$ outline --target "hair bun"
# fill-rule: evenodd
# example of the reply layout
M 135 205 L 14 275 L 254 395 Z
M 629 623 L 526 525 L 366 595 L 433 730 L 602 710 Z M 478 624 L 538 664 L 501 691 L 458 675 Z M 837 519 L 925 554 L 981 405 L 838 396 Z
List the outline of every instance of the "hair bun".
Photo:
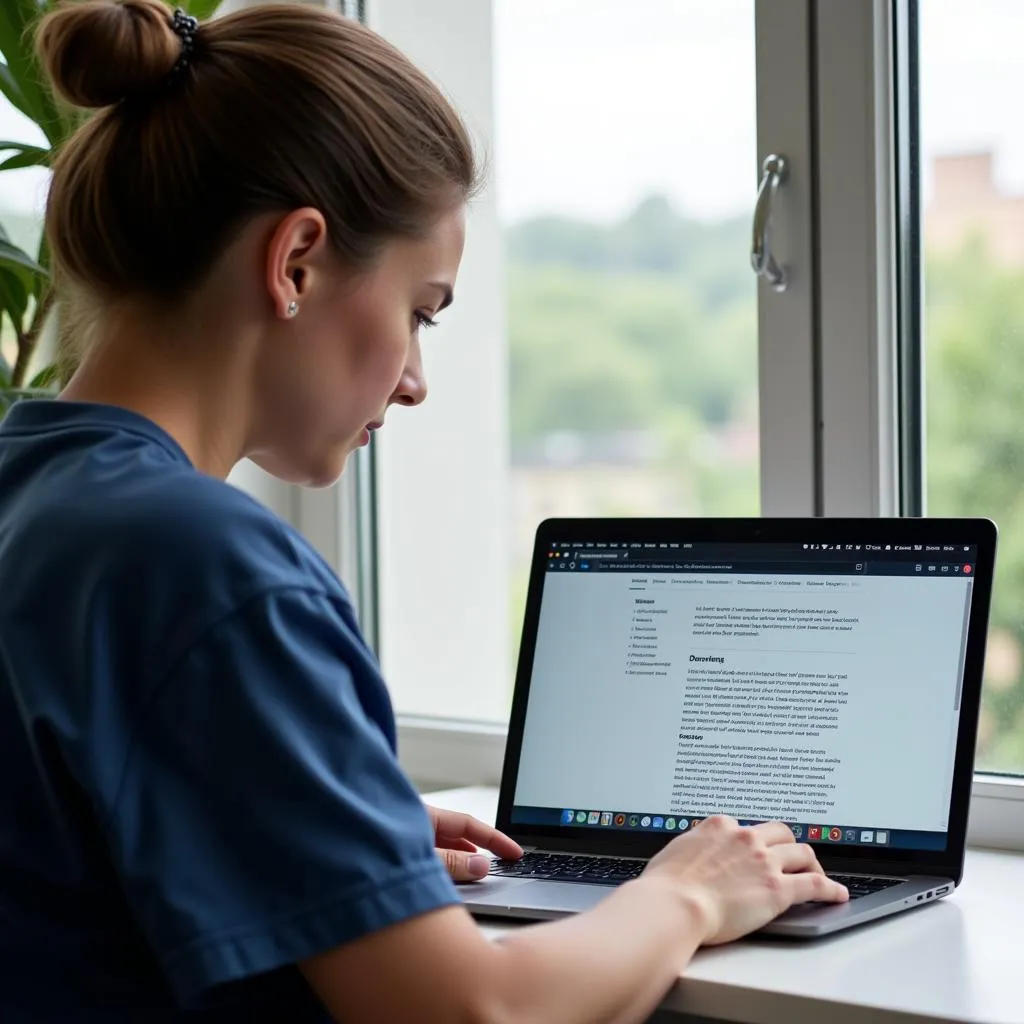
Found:
M 159 0 L 77 0 L 60 5 L 43 19 L 37 35 L 37 46 L 41 61 L 58 94 L 75 107 L 100 108 L 113 105 L 134 94 L 152 90 L 170 74 L 181 55 L 182 41 L 172 28 L 170 9 Z

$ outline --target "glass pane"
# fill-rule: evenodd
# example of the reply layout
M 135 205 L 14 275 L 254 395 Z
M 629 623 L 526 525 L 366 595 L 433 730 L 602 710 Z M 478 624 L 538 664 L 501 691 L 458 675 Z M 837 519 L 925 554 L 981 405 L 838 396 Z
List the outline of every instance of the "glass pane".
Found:
M 927 512 L 932 515 L 984 515 L 996 519 L 1001 531 L 977 761 L 979 770 L 1024 774 L 1024 423 L 1020 417 L 1024 394 L 1024 125 L 1017 108 L 1024 29 L 1024 6 L 1009 0 L 977 0 L 969 5 L 920 3 L 920 92 L 925 256 L 926 476 Z
M 756 515 L 759 511 L 756 286 L 749 264 L 749 232 L 756 161 L 754 0 L 650 0 L 634 10 L 614 0 L 560 0 L 542 5 L 495 0 L 497 187 L 507 263 L 511 502 L 511 650 L 516 652 L 535 527 L 544 517 L 619 515 Z

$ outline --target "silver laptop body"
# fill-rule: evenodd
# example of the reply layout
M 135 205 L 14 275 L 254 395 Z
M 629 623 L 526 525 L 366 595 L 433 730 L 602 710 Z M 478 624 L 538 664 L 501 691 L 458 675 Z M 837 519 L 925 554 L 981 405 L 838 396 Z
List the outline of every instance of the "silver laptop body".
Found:
M 729 813 L 746 825 L 765 820 L 785 820 L 799 841 L 812 842 L 825 871 L 850 885 L 852 900 L 842 906 L 803 904 L 774 920 L 764 932 L 796 938 L 816 937 L 924 905 L 952 893 L 961 880 L 996 535 L 988 520 L 594 520 L 548 520 L 538 528 L 496 823 L 528 852 L 518 865 L 494 861 L 491 877 L 460 889 L 467 907 L 477 915 L 542 920 L 586 911 L 639 871 L 661 847 L 714 813 Z

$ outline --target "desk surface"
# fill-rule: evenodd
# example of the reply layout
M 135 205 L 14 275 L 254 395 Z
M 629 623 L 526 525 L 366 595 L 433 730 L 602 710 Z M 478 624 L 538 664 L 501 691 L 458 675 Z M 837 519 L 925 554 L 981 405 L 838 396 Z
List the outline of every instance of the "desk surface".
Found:
M 951 897 L 845 933 L 807 943 L 787 943 L 765 938 L 746 939 L 731 946 L 700 951 L 662 1006 L 666 1010 L 747 1024 L 824 1024 L 851 1024 L 855 1022 L 976 1022 L 980 1024 L 1020 1024 L 1024 1019 L 1024 940 L 1021 935 L 1024 900 L 1024 855 L 970 850 L 962 887 Z M 472 788 L 429 794 L 428 802 L 469 813 L 490 823 L 495 820 L 496 790 L 488 788 Z M 491 938 L 523 925 L 487 923 L 483 929 Z

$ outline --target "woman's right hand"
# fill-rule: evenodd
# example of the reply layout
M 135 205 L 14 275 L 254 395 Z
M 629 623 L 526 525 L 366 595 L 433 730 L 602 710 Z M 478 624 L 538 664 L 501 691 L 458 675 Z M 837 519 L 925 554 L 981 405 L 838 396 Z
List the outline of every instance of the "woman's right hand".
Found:
M 674 839 L 652 859 L 642 876 L 673 886 L 682 897 L 694 902 L 705 923 L 705 945 L 725 943 L 760 928 L 793 905 L 807 901 L 844 902 L 849 898 L 846 888 L 826 877 L 810 844 L 797 844 L 789 827 L 776 821 L 742 828 L 732 817 L 716 816 L 704 820 L 689 833 Z

